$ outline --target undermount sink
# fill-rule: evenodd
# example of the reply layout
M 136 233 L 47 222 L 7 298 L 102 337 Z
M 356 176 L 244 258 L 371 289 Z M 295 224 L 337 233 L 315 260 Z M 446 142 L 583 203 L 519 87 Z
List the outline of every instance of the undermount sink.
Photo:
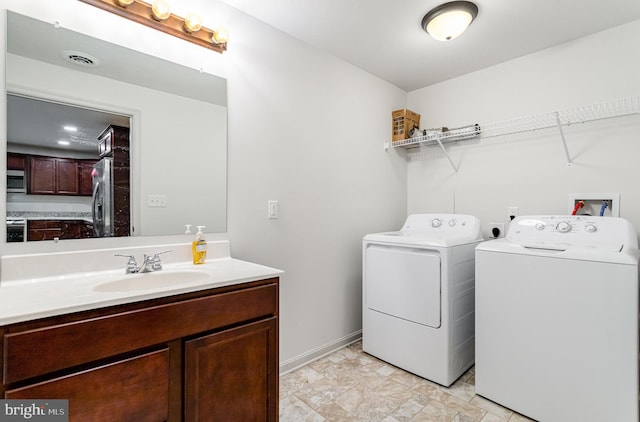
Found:
M 102 283 L 94 287 L 93 291 L 104 292 L 143 291 L 182 285 L 206 280 L 212 276 L 208 272 L 196 270 L 181 270 L 179 271 L 161 271 L 145 273 L 131 274 L 112 280 Z

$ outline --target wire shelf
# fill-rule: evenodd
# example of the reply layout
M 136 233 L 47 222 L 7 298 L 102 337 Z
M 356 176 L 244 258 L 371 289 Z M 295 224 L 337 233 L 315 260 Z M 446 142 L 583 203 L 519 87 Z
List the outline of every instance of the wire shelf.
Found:
M 486 138 L 515 134 L 551 128 L 558 128 L 562 131 L 563 126 L 631 115 L 640 113 L 640 96 L 635 96 L 607 101 L 578 107 L 561 111 L 551 112 L 528 116 L 487 124 L 472 125 L 447 131 L 437 130 L 427 130 L 425 135 L 391 143 L 393 147 L 415 147 L 432 143 L 443 143 L 471 139 L 475 137 Z

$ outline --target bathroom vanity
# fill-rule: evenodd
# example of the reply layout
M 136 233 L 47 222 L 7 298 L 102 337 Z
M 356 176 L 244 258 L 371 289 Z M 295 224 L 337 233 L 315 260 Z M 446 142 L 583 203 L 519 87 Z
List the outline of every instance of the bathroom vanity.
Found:
M 177 279 L 175 289 L 165 282 L 173 276 L 184 277 L 194 270 L 166 269 L 159 280 L 160 291 L 137 291 L 134 284 L 113 284 L 103 275 L 68 281 L 64 284 L 91 303 L 79 305 L 78 299 L 64 305 L 71 309 L 86 308 L 75 312 L 55 310 L 35 295 L 31 315 L 52 315 L 41 317 L 0 315 L 3 371 L 2 394 L 6 399 L 68 399 L 70 421 L 222 421 L 276 421 L 278 417 L 278 296 L 280 271 L 228 258 L 201 265 L 197 271 L 212 273 L 209 279 L 181 285 Z M 18 299 L 22 290 L 32 288 L 18 284 L 0 287 L 0 292 Z M 61 300 L 66 293 L 51 292 L 51 301 Z M 139 274 L 140 279 L 132 279 L 135 284 L 147 276 Z

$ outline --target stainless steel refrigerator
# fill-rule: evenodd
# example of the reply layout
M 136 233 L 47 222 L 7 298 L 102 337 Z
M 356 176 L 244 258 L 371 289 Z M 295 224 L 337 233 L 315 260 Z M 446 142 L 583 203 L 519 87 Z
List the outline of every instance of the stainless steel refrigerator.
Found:
M 95 164 L 92 172 L 93 188 L 92 219 L 93 217 L 93 233 L 94 237 L 110 237 L 114 236 L 114 194 L 113 171 L 113 158 L 109 157 L 104 157 Z

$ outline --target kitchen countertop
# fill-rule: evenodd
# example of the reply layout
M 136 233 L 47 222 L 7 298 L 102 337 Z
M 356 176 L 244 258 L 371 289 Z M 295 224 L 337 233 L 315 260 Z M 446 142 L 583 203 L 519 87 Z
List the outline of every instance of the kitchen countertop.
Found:
M 113 291 L 99 287 L 114 281 L 120 281 L 127 277 L 145 277 L 147 274 L 125 274 L 124 269 L 70 274 L 39 278 L 26 279 L 3 282 L 0 286 L 0 325 L 4 325 L 75 312 L 129 303 L 213 288 L 238 284 L 280 276 L 284 272 L 277 269 L 227 257 L 208 260 L 205 264 L 195 265 L 190 262 L 171 263 L 164 266 L 163 270 L 148 274 L 168 275 L 172 272 L 176 272 L 176 284 L 160 283 L 158 287 L 141 290 Z M 195 272 L 206 272 L 209 277 L 204 280 L 193 280 L 185 283 L 179 281 L 180 273 Z
M 91 213 L 81 212 L 45 212 L 47 213 L 30 211 L 7 211 L 7 218 L 10 219 L 40 220 L 80 220 L 92 223 L 92 217 Z

